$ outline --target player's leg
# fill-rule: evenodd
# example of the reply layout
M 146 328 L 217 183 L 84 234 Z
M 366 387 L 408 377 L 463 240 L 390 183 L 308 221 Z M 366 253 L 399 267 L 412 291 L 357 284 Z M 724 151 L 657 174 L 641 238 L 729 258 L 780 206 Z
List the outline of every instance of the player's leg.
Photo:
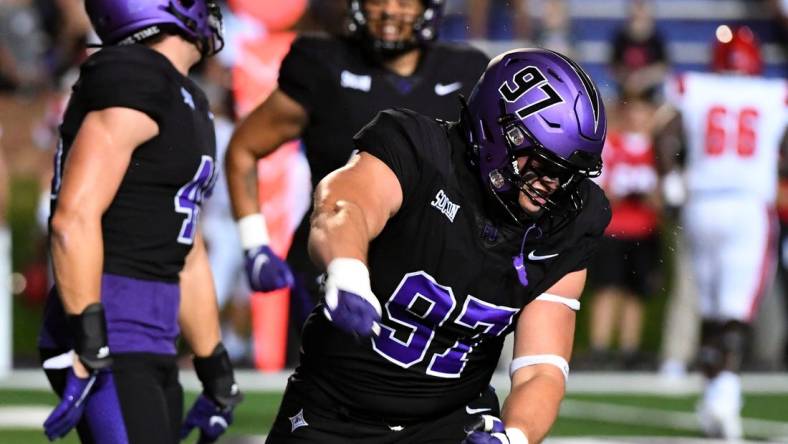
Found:
M 589 273 L 591 286 L 596 289 L 591 297 L 591 311 L 590 334 L 591 352 L 589 366 L 596 367 L 609 361 L 609 353 L 612 346 L 614 332 L 618 326 L 620 302 L 622 297 L 621 292 L 623 278 L 622 247 L 621 241 L 610 237 L 604 237 L 593 262 Z
M 167 444 L 179 441 L 179 429 L 182 416 L 182 389 L 177 380 L 177 368 L 174 356 L 148 354 L 150 353 L 130 353 L 113 356 L 113 376 L 123 420 L 129 439 L 129 444 Z
M 730 439 L 737 439 L 742 435 L 740 415 L 742 400 L 739 372 L 749 335 L 749 325 L 756 311 L 758 302 L 766 289 L 766 283 L 773 274 L 774 255 L 771 216 L 765 205 L 760 202 L 741 200 L 726 203 L 724 208 L 717 208 L 715 213 L 720 219 L 719 226 L 722 234 L 717 241 L 719 252 L 719 272 L 715 291 L 717 296 L 713 310 L 706 313 L 703 334 L 702 360 L 707 381 L 702 403 L 701 418 L 708 433 Z
M 654 293 L 661 278 L 659 243 L 659 239 L 655 234 L 650 236 L 634 239 L 628 241 L 627 253 L 623 258 L 626 265 L 622 268 L 627 278 L 625 282 L 625 293 L 622 305 L 621 324 L 619 339 L 619 344 L 623 355 L 624 367 L 630 369 L 644 366 L 649 364 L 640 350 L 646 300 Z
M 668 240 L 673 247 L 673 264 L 671 269 L 673 285 L 670 290 L 666 307 L 664 324 L 662 330 L 662 338 L 660 374 L 667 377 L 681 377 L 685 375 L 687 366 L 694 360 L 697 353 L 700 325 L 697 303 L 698 292 L 696 288 L 695 276 L 691 266 L 690 254 L 685 239 L 685 233 L 676 233 Z

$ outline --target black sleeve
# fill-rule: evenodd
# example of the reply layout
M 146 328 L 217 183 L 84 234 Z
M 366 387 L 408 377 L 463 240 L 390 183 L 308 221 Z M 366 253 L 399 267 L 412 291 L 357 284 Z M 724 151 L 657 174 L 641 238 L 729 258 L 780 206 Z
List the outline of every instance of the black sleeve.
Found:
M 320 96 L 321 52 L 323 52 L 322 57 L 332 57 L 320 49 L 321 43 L 317 37 L 311 36 L 300 36 L 293 43 L 288 53 L 281 63 L 278 80 L 278 88 L 288 96 L 296 101 L 310 113 L 315 107 Z
M 585 232 L 580 239 L 577 245 L 577 255 L 579 259 L 572 271 L 577 271 L 588 268 L 590 262 L 597 250 L 605 230 L 610 222 L 612 215 L 610 205 L 602 190 L 588 179 L 587 183 L 588 187 L 584 207 L 580 217 L 580 226 L 585 228 Z
M 354 136 L 354 146 L 360 151 L 365 151 L 381 160 L 392 170 L 399 180 L 403 195 L 403 200 L 412 195 L 418 184 L 421 174 L 421 159 L 415 146 L 422 146 L 414 142 L 415 132 L 409 117 L 397 110 L 386 110 L 381 112 Z
M 154 63 L 147 63 L 137 58 L 109 55 L 91 58 L 82 65 L 80 77 L 74 92 L 88 111 L 99 110 L 112 107 L 122 107 L 134 109 L 145 113 L 158 123 L 162 122 L 171 100 L 169 95 L 172 90 L 168 74 Z

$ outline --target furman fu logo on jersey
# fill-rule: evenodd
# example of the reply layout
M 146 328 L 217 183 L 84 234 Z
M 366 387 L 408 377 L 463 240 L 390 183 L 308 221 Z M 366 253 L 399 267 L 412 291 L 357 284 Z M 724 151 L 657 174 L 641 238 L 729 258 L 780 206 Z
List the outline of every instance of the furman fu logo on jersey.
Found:
M 451 202 L 443 190 L 439 190 L 434 199 L 430 205 L 437 209 L 449 219 L 453 223 L 455 217 L 460 208 L 460 205 Z

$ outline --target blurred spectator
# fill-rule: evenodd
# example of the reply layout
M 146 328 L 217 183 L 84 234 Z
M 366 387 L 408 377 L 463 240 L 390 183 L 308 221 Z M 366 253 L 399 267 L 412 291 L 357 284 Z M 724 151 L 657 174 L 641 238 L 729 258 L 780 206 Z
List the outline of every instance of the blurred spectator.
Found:
M 514 40 L 529 40 L 531 31 L 530 18 L 528 11 L 528 0 L 468 0 L 467 13 L 468 25 L 471 39 Z
M 65 0 L 37 0 L 42 16 L 45 10 L 49 11 L 46 16 L 50 22 L 50 27 L 46 28 L 51 42 L 46 58 L 47 65 L 54 79 L 58 78 L 72 68 L 80 64 L 85 56 L 86 42 L 88 34 L 92 32 L 92 28 L 89 19 L 85 10 L 83 1 Z
M 6 163 L 2 143 L 2 135 L 3 129 L 0 125 L 0 378 L 6 377 L 11 368 L 11 352 L 10 348 L 12 335 L 11 302 L 11 241 L 10 230 L 6 218 L 6 212 L 8 207 L 9 187 L 9 173 Z
M 770 16 L 775 18 L 774 23 L 776 30 L 776 40 L 782 47 L 784 56 L 788 59 L 788 1 L 784 0 L 769 0 L 770 12 L 769 10 Z
M 542 3 L 541 19 L 536 26 L 535 38 L 534 39 L 537 46 L 553 50 L 564 54 L 570 57 L 574 57 L 574 42 L 571 30 L 571 23 L 568 6 L 565 0 L 543 0 Z
M 593 362 L 609 366 L 620 364 L 611 352 L 614 332 L 618 328 L 618 343 L 620 363 L 625 368 L 631 369 L 646 364 L 639 352 L 643 323 L 645 298 L 654 294 L 659 285 L 660 273 L 658 224 L 657 176 L 650 132 L 650 127 L 653 110 L 649 103 L 636 99 L 619 103 L 620 128 L 609 131 L 603 157 L 605 167 L 599 181 L 611 204 L 613 215 L 597 254 L 590 268 L 589 276 L 595 292 L 591 304 L 591 341 Z
M 205 201 L 201 214 L 203 232 L 216 290 L 218 306 L 223 312 L 222 339 L 232 361 L 238 363 L 248 363 L 251 351 L 249 325 L 249 296 L 251 292 L 248 286 L 244 270 L 244 262 L 239 237 L 231 211 L 228 191 L 224 171 L 224 156 L 235 126 L 236 119 L 231 88 L 232 82 L 230 69 L 220 64 L 217 58 L 206 59 L 201 69 L 200 84 L 211 104 L 214 120 L 217 149 L 215 171 L 218 176 L 211 196 Z
M 786 130 L 781 140 L 780 147 L 780 162 L 779 171 L 780 177 L 777 198 L 777 209 L 780 226 L 779 254 L 778 261 L 778 277 L 780 281 L 784 303 L 786 310 L 786 319 L 788 319 L 788 130 Z M 788 337 L 785 342 L 783 357 L 783 364 L 788 369 Z
M 42 69 L 41 60 L 46 47 L 46 39 L 41 30 L 39 17 L 31 0 L 3 0 L 0 4 L 0 91 L 14 90 L 18 88 L 29 89 L 40 86 L 46 79 L 46 70 Z
M 649 0 L 633 0 L 630 5 L 629 17 L 625 25 L 615 33 L 612 43 L 612 57 L 610 62 L 614 77 L 617 82 L 620 96 L 645 98 L 652 101 L 656 99 L 666 74 L 669 61 L 664 40 L 657 30 L 652 13 L 652 8 Z

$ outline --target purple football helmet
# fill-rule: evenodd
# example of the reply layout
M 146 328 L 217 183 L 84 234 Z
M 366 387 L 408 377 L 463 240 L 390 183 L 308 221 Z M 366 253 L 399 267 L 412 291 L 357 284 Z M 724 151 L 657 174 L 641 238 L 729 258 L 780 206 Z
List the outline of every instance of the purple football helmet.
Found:
M 439 24 L 443 14 L 445 0 L 421 0 L 425 9 L 413 24 L 413 38 L 409 40 L 391 41 L 376 38 L 369 33 L 367 26 L 368 21 L 363 6 L 364 0 L 349 0 L 348 10 L 350 19 L 348 27 L 352 34 L 359 36 L 372 44 L 372 49 L 384 55 L 396 55 L 419 45 L 432 41 L 437 38 Z
M 111 45 L 137 43 L 165 31 L 176 32 L 197 45 L 204 56 L 212 55 L 220 51 L 224 44 L 222 33 L 222 17 L 220 9 L 214 0 L 85 0 L 86 10 L 96 32 L 104 44 Z
M 572 60 L 554 51 L 534 48 L 513 50 L 502 54 L 493 59 L 473 89 L 463 116 L 467 136 L 473 148 L 473 161 L 478 167 L 482 182 L 511 214 L 522 211 L 518 203 L 519 192 L 523 190 L 537 206 L 549 211 L 559 208 L 577 211 L 583 206 L 576 186 L 583 178 L 599 176 L 602 166 L 601 155 L 606 133 L 606 117 L 600 94 L 588 75 Z M 547 180 L 554 185 L 534 187 L 535 182 Z M 529 156 L 524 166 L 518 166 L 517 159 L 522 156 Z M 556 188 L 552 193 L 543 190 Z

